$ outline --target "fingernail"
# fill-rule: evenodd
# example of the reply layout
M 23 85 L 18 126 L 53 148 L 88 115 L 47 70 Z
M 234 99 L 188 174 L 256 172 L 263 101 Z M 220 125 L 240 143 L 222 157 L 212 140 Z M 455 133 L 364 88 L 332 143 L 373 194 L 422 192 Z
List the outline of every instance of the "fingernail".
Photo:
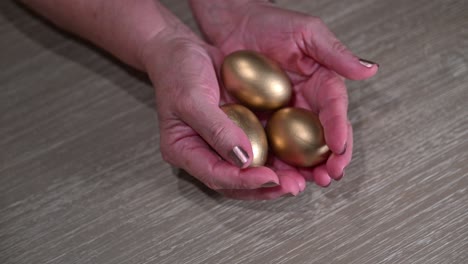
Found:
M 245 150 L 238 146 L 236 146 L 232 149 L 231 154 L 232 157 L 233 155 L 233 159 L 236 165 L 241 168 L 248 162 L 249 158 L 249 157 Z
M 297 180 L 296 182 L 298 186 L 299 190 L 299 193 L 304 191 L 306 186 L 305 182 L 303 181 Z
M 338 176 L 335 180 L 335 181 L 339 181 L 344 177 L 345 173 L 344 169 L 342 173 L 339 177 Z
M 267 188 L 279 186 L 280 184 L 277 183 L 273 181 L 270 181 L 261 185 L 262 188 Z
M 347 147 L 347 143 L 345 143 L 344 146 L 343 150 L 340 154 L 339 152 L 339 155 L 344 155 L 346 153 Z
M 360 64 L 367 68 L 371 68 L 373 65 L 377 65 L 378 68 L 379 66 L 380 65 L 376 63 L 368 60 L 363 59 L 359 59 Z

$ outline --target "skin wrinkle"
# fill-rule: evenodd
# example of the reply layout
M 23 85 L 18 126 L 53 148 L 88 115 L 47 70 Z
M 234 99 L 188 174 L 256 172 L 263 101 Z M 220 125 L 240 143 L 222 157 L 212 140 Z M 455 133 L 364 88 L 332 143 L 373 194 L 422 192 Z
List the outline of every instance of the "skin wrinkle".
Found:
M 209 174 L 207 174 L 202 171 L 194 170 L 190 173 L 210 188 L 214 190 L 219 189 L 219 183 L 217 182 L 215 177 L 210 177 L 216 170 L 217 164 L 224 163 L 220 165 L 224 165 L 225 161 L 219 158 L 213 165 L 207 168 Z M 199 136 L 195 134 L 190 137 L 193 137 L 197 143 L 193 145 L 187 144 L 191 141 L 184 141 L 180 146 L 180 153 L 187 153 L 198 152 L 195 150 L 199 150 L 211 152 L 215 154 L 213 151 L 209 150 L 204 146 L 204 142 L 198 137 Z M 192 168 L 192 159 L 190 155 L 182 155 L 183 161 L 182 163 L 188 168 Z
M 331 46 L 332 48 L 332 52 L 330 54 L 336 53 L 340 54 L 349 53 L 347 47 L 341 42 L 337 39 L 335 39 Z
M 193 138 L 199 135 L 181 126 L 180 121 L 178 124 L 174 124 L 173 127 L 180 128 L 182 132 L 176 133 L 169 135 L 167 135 L 161 136 L 161 148 L 165 148 L 162 152 L 162 153 L 167 155 L 171 162 L 169 163 L 176 163 L 176 159 L 172 158 L 174 153 L 178 153 L 176 151 L 168 150 L 165 149 L 168 148 L 177 147 L 180 143 L 180 142 L 184 143 L 189 141 L 183 139 Z M 167 141 L 163 139 L 167 137 Z M 182 164 L 177 164 L 180 165 Z
M 302 29 L 300 32 L 300 37 L 297 39 L 301 40 L 299 42 L 297 41 L 295 42 L 297 46 L 298 49 L 304 53 L 302 54 L 310 54 L 307 50 L 307 45 L 305 33 Z M 319 69 L 320 65 L 312 58 L 310 58 L 314 61 L 314 65 L 312 70 L 310 74 L 307 75 L 311 76 Z M 309 45 L 314 45 L 312 44 L 311 44 Z
M 211 128 L 210 126 L 207 130 L 210 131 L 208 136 L 212 137 L 214 140 L 212 143 L 215 148 L 224 145 L 222 144 L 226 141 L 225 136 L 227 135 L 226 131 L 226 127 L 222 124 L 224 123 L 216 123 L 216 122 L 211 124 Z M 228 155 L 228 153 L 225 153 L 223 154 Z
M 344 105 L 346 109 L 348 105 L 348 98 L 347 93 L 343 90 L 337 94 L 335 94 L 331 96 L 326 97 L 326 100 L 321 100 L 320 103 L 320 108 L 327 108 L 324 106 L 330 105 L 332 104 L 329 103 L 337 100 L 343 100 L 346 104 Z M 325 81 L 321 82 L 323 87 L 329 87 L 344 86 L 344 84 L 342 80 L 335 75 L 335 76 L 324 77 L 327 79 Z
M 223 47 L 227 45 L 226 42 L 228 41 L 228 37 L 230 37 L 238 28 L 242 31 L 245 29 L 249 22 L 251 16 L 245 15 L 241 21 L 239 27 L 234 29 L 231 33 L 230 35 L 226 35 L 226 39 L 220 43 L 219 42 L 220 47 Z M 253 50 L 258 50 L 258 46 L 256 41 L 255 38 L 251 38 L 247 40 L 244 39 L 244 42 L 247 43 L 252 43 L 252 47 L 247 47 Z M 242 35 L 242 38 L 246 38 L 248 36 Z
M 317 104 L 313 104 L 311 101 L 310 97 L 305 94 L 307 92 L 311 93 L 310 92 L 311 89 L 306 88 L 302 87 L 305 86 L 316 87 L 312 89 L 313 94 L 312 98 L 318 98 L 318 94 L 320 89 L 320 85 L 321 81 L 320 81 L 322 74 L 320 70 L 323 67 L 319 66 L 314 73 L 314 78 L 310 79 L 312 83 L 308 81 L 303 81 L 297 89 L 300 89 L 295 93 L 301 94 L 301 95 L 309 105 L 311 108 L 311 110 L 317 114 L 319 114 L 320 110 L 319 105 Z M 315 77 L 318 76 L 320 77 Z
M 254 9 L 250 7 L 257 5 L 269 6 L 270 5 L 263 1 L 249 1 L 247 6 L 245 6 L 243 10 L 244 10 L 242 19 L 240 20 L 239 27 L 234 27 L 234 31 L 236 28 L 237 30 L 241 29 L 240 32 L 244 32 L 249 24 L 251 20 L 252 15 L 249 14 L 254 10 Z M 259 46 L 256 40 L 252 35 L 251 38 L 247 40 L 244 39 L 244 43 L 252 43 L 252 45 L 251 49 L 254 50 L 260 50 Z M 230 37 L 233 34 L 225 34 L 226 38 Z M 220 47 L 223 47 L 224 42 L 219 44 Z M 248 36 L 246 35 L 240 34 L 245 38 L 246 37 Z
M 299 46 L 304 53 L 307 54 L 312 54 L 312 58 L 316 56 L 317 47 L 314 41 L 310 41 L 309 37 L 310 38 L 314 38 L 313 37 L 314 32 L 310 37 L 306 32 L 308 33 L 309 32 L 309 28 L 306 29 L 302 30 L 301 31 L 301 40 L 302 46 Z
M 320 120 L 323 125 L 324 128 L 328 128 L 330 125 L 331 124 L 336 124 L 337 121 L 343 121 L 342 119 L 346 120 L 346 117 L 337 114 L 325 115 L 321 114 L 323 115 L 319 115 Z M 324 117 L 325 116 L 327 117 Z
M 211 174 L 216 174 L 217 171 L 222 171 L 226 164 L 225 165 L 226 161 L 222 160 L 219 160 L 216 162 L 211 166 L 210 165 L 209 172 Z M 222 189 L 222 186 L 219 182 L 218 178 L 214 177 L 209 177 L 212 185 L 214 190 L 218 190 Z M 240 187 L 241 185 L 245 185 L 244 184 L 240 184 L 238 185 L 234 185 L 233 184 L 232 189 L 242 189 L 246 187 L 244 186 Z M 236 174 L 232 175 L 237 178 L 241 178 L 239 174 L 240 171 L 241 170 L 237 169 Z
M 216 16 L 215 14 L 223 13 L 226 12 L 226 8 L 222 8 L 220 4 L 214 3 L 216 4 L 209 5 L 208 10 L 209 16 L 212 20 L 208 22 L 213 26 L 217 26 L 221 27 L 225 29 L 228 27 L 229 23 L 230 22 L 225 19 L 227 17 L 222 15 L 220 16 Z M 231 34 L 235 29 L 235 27 L 233 27 L 227 31 L 230 33 L 226 34 L 227 36 Z M 214 39 L 216 39 L 221 38 L 221 43 L 223 42 L 222 38 L 223 38 L 222 36 L 216 37 L 214 35 Z M 221 31 L 217 34 L 221 35 Z

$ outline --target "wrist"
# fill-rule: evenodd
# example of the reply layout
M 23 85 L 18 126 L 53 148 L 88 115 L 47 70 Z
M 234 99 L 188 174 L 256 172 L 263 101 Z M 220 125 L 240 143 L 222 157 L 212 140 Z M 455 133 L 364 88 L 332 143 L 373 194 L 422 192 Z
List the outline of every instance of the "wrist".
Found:
M 150 38 L 144 43 L 142 43 L 139 55 L 139 60 L 142 66 L 142 70 L 146 72 L 153 82 L 155 77 L 160 78 L 160 76 L 168 74 L 166 73 L 167 67 L 173 63 L 181 54 L 185 54 L 187 49 L 195 47 L 202 49 L 204 49 L 206 44 L 186 26 L 181 23 L 168 26 L 159 31 Z
M 180 20 L 167 9 L 159 1 L 149 0 L 142 0 L 137 3 L 132 0 L 119 0 L 117 1 L 96 1 L 97 6 L 93 13 L 101 14 L 92 25 L 85 25 L 84 29 L 75 30 L 78 32 L 84 32 L 85 37 L 108 51 L 126 63 L 140 70 L 145 70 L 145 62 L 142 56 L 144 50 L 153 39 L 162 32 L 174 30 L 191 32 Z
M 141 69 L 147 72 L 150 64 L 154 62 L 154 59 L 158 57 L 158 50 L 162 51 L 176 39 L 190 39 L 197 40 L 198 37 L 182 22 L 174 15 L 157 1 L 156 1 L 160 11 L 160 15 L 162 22 L 158 24 L 158 27 L 151 30 L 147 30 L 144 35 L 140 38 L 137 56 L 137 60 Z
M 230 34 L 233 30 L 244 24 L 249 13 L 258 6 L 271 5 L 271 1 L 267 0 L 238 0 L 234 1 L 216 0 L 190 0 L 190 6 L 201 30 L 212 44 L 221 44 Z

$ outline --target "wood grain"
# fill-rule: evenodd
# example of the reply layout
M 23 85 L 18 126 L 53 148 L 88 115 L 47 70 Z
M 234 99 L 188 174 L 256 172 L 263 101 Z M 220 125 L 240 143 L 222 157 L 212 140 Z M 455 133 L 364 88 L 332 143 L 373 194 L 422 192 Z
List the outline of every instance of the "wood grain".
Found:
M 51 27 L 10 0 L 0 2 L 0 263 L 353 263 L 468 263 L 468 2 L 463 0 L 431 1 L 378 0 L 346 1 L 315 0 L 277 1 L 278 5 L 322 17 L 339 38 L 360 56 L 379 62 L 381 69 L 377 76 L 367 81 L 348 82 L 350 101 L 349 113 L 355 132 L 355 154 L 343 180 L 326 189 L 311 185 L 298 197 L 266 202 L 245 202 L 228 200 L 206 189 L 186 174 L 171 167 L 163 161 L 159 152 L 158 124 L 153 101 L 153 91 L 146 78 L 92 47 Z M 185 1 L 162 1 L 196 31 L 195 24 Z

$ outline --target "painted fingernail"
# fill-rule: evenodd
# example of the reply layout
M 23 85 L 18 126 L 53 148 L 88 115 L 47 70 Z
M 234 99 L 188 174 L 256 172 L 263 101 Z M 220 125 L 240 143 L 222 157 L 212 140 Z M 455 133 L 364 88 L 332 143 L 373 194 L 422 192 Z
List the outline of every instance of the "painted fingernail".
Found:
M 262 188 L 267 188 L 279 186 L 280 184 L 277 183 L 273 181 L 270 181 L 261 185 Z
M 345 143 L 343 149 L 344 150 L 340 153 L 338 154 L 340 155 L 344 155 L 346 153 L 347 147 L 347 143 Z
M 379 64 L 376 63 L 368 60 L 363 59 L 359 59 L 360 64 L 367 68 L 371 68 L 374 64 L 375 65 L 378 67 L 379 67 Z
M 231 156 L 233 156 L 233 159 L 236 165 L 241 168 L 248 162 L 249 158 L 247 152 L 240 147 L 239 146 L 235 146 L 232 150 L 231 152 Z
M 342 174 L 335 179 L 335 181 L 339 181 L 344 177 L 345 173 L 344 169 L 342 173 Z

